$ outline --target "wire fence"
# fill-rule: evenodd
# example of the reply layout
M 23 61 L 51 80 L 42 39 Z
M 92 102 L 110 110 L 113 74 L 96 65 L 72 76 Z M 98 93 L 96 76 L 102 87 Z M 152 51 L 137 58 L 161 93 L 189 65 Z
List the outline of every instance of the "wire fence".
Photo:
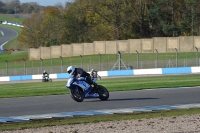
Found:
M 0 67 L 5 67 L 2 69 L 0 69 L 0 76 L 8 76 L 29 75 L 33 75 L 42 74 L 43 70 L 46 70 L 49 74 L 62 73 L 66 73 L 67 71 L 67 67 L 71 65 L 75 66 L 76 67 L 80 67 L 87 71 L 94 69 L 98 71 L 122 70 L 140 69 L 159 68 L 185 67 L 198 66 L 200 61 L 197 55 L 195 58 L 187 58 L 188 54 L 185 59 L 178 59 L 178 56 L 175 54 L 172 59 L 168 58 L 167 58 L 163 60 L 158 60 L 158 56 L 157 54 L 155 60 L 143 60 L 138 57 L 140 56 L 136 54 L 135 57 L 129 55 L 129 56 L 125 57 L 126 55 L 123 56 L 124 58 L 121 57 L 121 53 L 116 54 L 118 55 L 107 55 L 95 57 L 95 58 L 91 56 L 83 57 L 83 56 L 64 59 L 64 58 L 57 59 L 43 60 L 43 59 L 36 61 L 25 61 L 27 60 L 11 62 L 5 61 L 5 64 Z M 148 58 L 148 54 L 145 55 L 147 56 L 142 58 Z

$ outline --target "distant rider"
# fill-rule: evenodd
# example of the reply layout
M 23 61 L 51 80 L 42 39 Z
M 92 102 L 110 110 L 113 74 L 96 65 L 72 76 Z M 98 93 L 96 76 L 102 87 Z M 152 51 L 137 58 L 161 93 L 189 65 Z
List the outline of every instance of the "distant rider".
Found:
M 43 78 L 48 77 L 49 79 L 49 75 L 46 71 L 45 69 L 43 72 Z

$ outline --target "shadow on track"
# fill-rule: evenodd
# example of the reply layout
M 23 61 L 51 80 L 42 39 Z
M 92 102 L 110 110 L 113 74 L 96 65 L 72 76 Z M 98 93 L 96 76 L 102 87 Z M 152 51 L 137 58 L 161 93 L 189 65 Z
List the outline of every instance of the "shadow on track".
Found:
M 126 101 L 139 100 L 147 100 L 160 99 L 158 98 L 123 98 L 125 99 L 121 98 L 123 99 L 108 99 L 107 102 L 112 101 Z M 107 101 L 102 101 L 99 99 L 94 99 L 96 100 L 88 101 L 84 101 L 87 102 L 105 102 Z M 88 99 L 87 98 L 87 100 L 88 100 Z

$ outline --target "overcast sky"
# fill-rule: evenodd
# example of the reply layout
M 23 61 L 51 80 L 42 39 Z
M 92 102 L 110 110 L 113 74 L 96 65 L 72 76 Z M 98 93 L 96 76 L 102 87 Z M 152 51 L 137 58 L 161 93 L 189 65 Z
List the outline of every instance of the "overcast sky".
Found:
M 59 4 L 62 3 L 60 4 L 65 5 L 66 2 L 71 2 L 74 0 L 20 0 L 20 3 L 33 2 L 37 2 L 39 5 L 44 6 L 53 6 L 59 3 Z

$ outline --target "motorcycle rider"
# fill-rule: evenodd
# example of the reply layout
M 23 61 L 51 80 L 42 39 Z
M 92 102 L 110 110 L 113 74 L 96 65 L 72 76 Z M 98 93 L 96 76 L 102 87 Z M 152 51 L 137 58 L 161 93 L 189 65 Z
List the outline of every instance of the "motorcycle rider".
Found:
M 92 80 L 90 74 L 85 71 L 81 68 L 77 68 L 73 66 L 69 66 L 67 69 L 68 74 L 75 76 L 78 80 L 84 80 L 85 81 L 92 86 L 93 84 L 94 87 L 92 88 L 94 88 L 98 87 L 96 85 Z
M 49 80 L 49 75 L 46 71 L 45 69 L 43 72 L 43 78 L 47 77 Z

